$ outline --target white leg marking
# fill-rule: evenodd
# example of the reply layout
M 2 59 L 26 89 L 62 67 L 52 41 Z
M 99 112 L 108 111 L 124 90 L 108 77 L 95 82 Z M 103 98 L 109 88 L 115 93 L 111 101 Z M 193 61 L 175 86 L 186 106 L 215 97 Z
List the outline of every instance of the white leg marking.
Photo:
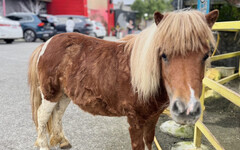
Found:
M 149 150 L 146 144 L 144 142 L 145 148 L 145 150 Z
M 40 150 L 51 150 L 48 148 L 40 148 Z
M 40 53 L 38 57 L 37 64 L 38 64 L 40 58 L 44 53 L 46 49 L 52 38 L 50 38 L 50 39 L 46 41 L 42 48 Z
M 149 149 L 144 138 L 143 138 L 145 150 L 149 150 Z
M 43 95 L 41 91 L 42 99 L 42 103 L 39 108 L 38 111 L 38 140 L 37 140 L 39 147 L 40 145 L 40 150 L 49 150 L 48 142 L 47 129 L 46 130 L 48 120 L 51 115 L 53 110 L 57 103 L 56 102 L 52 102 L 45 100 Z
M 66 109 L 70 102 L 70 99 L 65 96 L 62 97 L 62 98 L 56 106 L 53 111 L 53 127 L 52 132 L 53 132 L 51 136 L 51 140 L 50 143 L 53 144 L 52 146 L 59 143 L 60 141 L 60 144 L 65 141 L 62 140 L 67 140 L 67 139 L 64 135 L 64 133 L 62 127 L 62 118 Z

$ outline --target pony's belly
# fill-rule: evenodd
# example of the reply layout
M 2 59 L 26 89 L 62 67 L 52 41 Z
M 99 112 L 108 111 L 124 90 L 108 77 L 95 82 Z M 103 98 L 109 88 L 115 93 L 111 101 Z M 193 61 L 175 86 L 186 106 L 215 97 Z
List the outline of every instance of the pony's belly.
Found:
M 111 116 L 122 116 L 124 115 L 120 112 L 119 112 L 114 108 L 110 106 L 105 102 L 101 99 L 97 98 L 89 100 L 80 100 L 80 103 L 79 101 L 77 102 L 73 102 L 76 104 L 83 110 L 90 113 L 94 115 Z

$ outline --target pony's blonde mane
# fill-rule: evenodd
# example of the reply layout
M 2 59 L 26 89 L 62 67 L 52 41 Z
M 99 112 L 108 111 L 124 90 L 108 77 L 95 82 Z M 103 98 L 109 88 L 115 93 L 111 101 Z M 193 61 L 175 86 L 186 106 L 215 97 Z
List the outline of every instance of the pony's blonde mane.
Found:
M 164 52 L 167 56 L 180 55 L 184 55 L 188 52 L 193 51 L 205 51 L 210 45 L 215 46 L 215 40 L 204 16 L 201 12 L 194 10 L 185 11 L 173 12 L 165 14 L 163 19 L 158 25 L 154 24 L 144 30 L 139 34 L 134 36 L 127 42 L 126 49 L 130 54 L 131 81 L 133 88 L 133 90 L 138 93 L 139 99 L 146 100 L 151 96 L 153 96 L 158 92 L 160 81 L 160 61 L 159 56 Z

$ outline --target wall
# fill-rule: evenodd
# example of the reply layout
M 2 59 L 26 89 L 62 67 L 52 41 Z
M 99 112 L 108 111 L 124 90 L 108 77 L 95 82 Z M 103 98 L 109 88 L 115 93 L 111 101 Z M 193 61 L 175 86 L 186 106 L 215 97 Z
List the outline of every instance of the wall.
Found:
M 94 20 L 102 23 L 105 27 L 109 35 L 111 28 L 115 27 L 114 26 L 114 13 L 112 10 L 110 14 L 108 11 L 109 9 L 113 9 L 113 4 L 109 4 L 109 0 L 88 0 L 88 10 L 89 18 L 92 20 Z
M 87 0 L 52 0 L 52 2 L 50 3 L 48 3 L 47 8 L 49 14 L 58 15 L 66 14 L 67 15 L 81 15 L 88 16 L 87 5 Z
M 107 8 L 108 4 L 107 2 L 109 1 L 105 0 L 98 1 L 94 0 L 88 0 L 88 11 L 89 17 L 92 21 L 93 20 L 100 22 L 104 25 L 107 30 L 108 27 L 108 17 Z

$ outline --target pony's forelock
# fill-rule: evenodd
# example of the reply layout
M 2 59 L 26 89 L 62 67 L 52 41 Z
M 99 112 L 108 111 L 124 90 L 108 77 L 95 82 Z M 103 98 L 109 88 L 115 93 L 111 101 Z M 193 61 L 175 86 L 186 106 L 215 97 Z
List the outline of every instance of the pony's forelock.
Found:
M 211 44 L 214 48 L 215 46 L 215 40 L 213 36 L 212 32 L 207 23 L 205 17 L 201 12 L 195 10 L 192 10 L 188 11 L 181 11 L 168 13 L 164 18 L 162 22 L 160 22 L 157 28 L 156 33 L 154 39 L 158 42 L 155 42 L 161 50 L 161 52 L 163 52 L 168 55 L 185 55 L 186 52 L 193 51 L 205 51 L 207 46 L 208 50 L 210 45 Z
M 150 96 L 154 96 L 158 91 L 160 83 L 160 79 L 161 75 L 160 70 L 160 65 L 159 54 L 164 52 L 167 56 L 180 55 L 184 55 L 188 52 L 193 51 L 206 51 L 207 46 L 209 49 L 210 43 L 214 48 L 215 44 L 215 40 L 213 36 L 210 28 L 209 28 L 204 15 L 200 12 L 195 10 L 191 10 L 189 11 L 183 11 L 173 12 L 166 14 L 162 21 L 157 26 L 154 24 L 149 27 L 141 32 L 140 34 L 136 35 L 129 40 L 128 41 L 126 47 L 126 51 L 130 52 L 131 83 L 134 91 L 138 93 L 139 99 L 146 101 Z

